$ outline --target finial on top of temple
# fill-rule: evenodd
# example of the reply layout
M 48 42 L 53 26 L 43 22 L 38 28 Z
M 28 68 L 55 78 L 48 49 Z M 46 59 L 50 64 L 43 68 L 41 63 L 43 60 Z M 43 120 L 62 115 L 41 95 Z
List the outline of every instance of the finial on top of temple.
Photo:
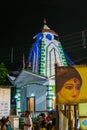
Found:
M 46 24 L 47 23 L 46 18 L 44 18 L 43 23 Z
M 50 29 L 47 25 L 46 17 L 45 19 L 44 17 L 43 24 L 44 24 L 42 30 L 42 32 L 49 32 L 54 34 L 58 36 L 58 34 L 54 31 Z
M 44 18 L 43 22 L 44 26 L 43 24 L 43 29 L 45 29 L 45 31 L 49 29 L 51 29 L 45 24 L 47 23 L 46 18 Z

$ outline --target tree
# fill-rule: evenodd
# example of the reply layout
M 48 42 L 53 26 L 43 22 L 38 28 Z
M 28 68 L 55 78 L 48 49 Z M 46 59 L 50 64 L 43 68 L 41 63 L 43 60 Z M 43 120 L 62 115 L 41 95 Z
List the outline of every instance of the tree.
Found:
M 1 63 L 0 66 L 0 85 L 6 85 L 7 81 L 7 74 L 9 73 L 7 69 L 4 64 L 5 63 Z

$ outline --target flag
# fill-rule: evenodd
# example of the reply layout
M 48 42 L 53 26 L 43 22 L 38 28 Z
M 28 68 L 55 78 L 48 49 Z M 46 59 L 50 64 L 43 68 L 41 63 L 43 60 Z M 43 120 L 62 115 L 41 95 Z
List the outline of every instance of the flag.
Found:
M 23 63 L 23 69 L 25 69 L 25 58 L 23 53 L 22 65 Z

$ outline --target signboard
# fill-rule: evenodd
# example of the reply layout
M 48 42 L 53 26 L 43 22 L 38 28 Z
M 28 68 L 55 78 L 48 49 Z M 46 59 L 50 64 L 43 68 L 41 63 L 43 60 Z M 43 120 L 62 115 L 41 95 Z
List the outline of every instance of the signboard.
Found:
M 80 121 L 80 129 L 85 130 L 87 130 L 87 118 L 83 117 L 85 118 L 81 118 L 79 119 Z
M 79 108 L 78 106 L 79 110 L 79 116 L 86 116 L 87 118 L 87 103 L 79 103 Z
M 8 116 L 10 113 L 10 88 L 0 88 L 0 118 L 3 116 Z
M 78 103 L 87 102 L 87 66 L 81 65 L 83 66 L 75 66 L 71 67 L 73 66 L 62 67 L 58 66 L 55 71 L 56 71 L 55 75 L 56 79 L 55 77 L 56 87 L 56 92 L 57 102 L 60 103 Z

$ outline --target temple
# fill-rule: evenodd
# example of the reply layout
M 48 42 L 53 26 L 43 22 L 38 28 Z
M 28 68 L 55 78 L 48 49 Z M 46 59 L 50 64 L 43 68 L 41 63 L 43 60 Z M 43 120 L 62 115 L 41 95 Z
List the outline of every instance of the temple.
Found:
M 73 65 L 73 63 L 70 59 L 67 54 L 65 54 L 60 41 L 59 42 L 59 37 L 57 33 L 53 30 L 50 29 L 47 25 L 46 20 L 44 20 L 44 24 L 41 31 L 33 37 L 34 41 L 35 41 L 30 51 L 29 56 L 27 60 L 27 62 L 23 62 L 23 67 L 17 78 L 14 80 L 13 84 L 16 88 L 16 97 L 17 95 L 16 104 L 16 113 L 18 116 L 18 113 L 22 111 L 29 110 L 33 112 L 49 111 L 55 109 L 55 63 L 59 64 L 57 65 L 60 66 L 64 66 Z

